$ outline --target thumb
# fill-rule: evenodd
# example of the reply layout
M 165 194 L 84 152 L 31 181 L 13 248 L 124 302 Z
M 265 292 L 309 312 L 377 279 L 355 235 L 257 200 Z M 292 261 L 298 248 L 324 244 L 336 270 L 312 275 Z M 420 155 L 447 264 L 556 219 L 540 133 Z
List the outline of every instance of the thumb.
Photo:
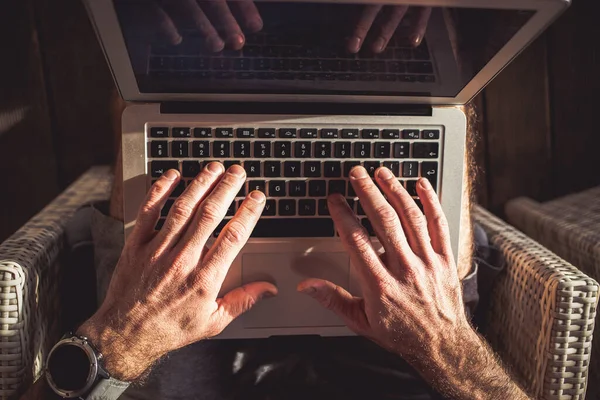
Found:
M 319 279 L 311 278 L 302 282 L 297 286 L 297 290 L 312 297 L 317 301 L 325 308 L 330 310 L 342 318 L 348 327 L 357 333 L 364 332 L 369 325 L 365 312 L 363 299 L 358 297 L 353 296 L 345 289 L 329 281 Z
M 218 308 L 213 317 L 216 323 L 222 330 L 236 318 L 252 308 L 256 303 L 262 299 L 268 298 L 277 295 L 277 289 L 273 284 L 266 282 L 252 282 L 232 290 L 226 294 L 223 298 L 217 299 Z

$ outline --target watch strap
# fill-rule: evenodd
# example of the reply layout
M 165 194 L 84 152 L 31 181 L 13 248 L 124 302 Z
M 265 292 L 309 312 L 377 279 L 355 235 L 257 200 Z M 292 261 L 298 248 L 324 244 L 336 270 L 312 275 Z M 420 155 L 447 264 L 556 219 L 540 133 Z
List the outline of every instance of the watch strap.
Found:
M 85 400 L 114 400 L 118 399 L 123 392 L 129 387 L 129 383 L 120 381 L 111 377 L 107 379 L 99 379 L 93 389 L 85 396 Z

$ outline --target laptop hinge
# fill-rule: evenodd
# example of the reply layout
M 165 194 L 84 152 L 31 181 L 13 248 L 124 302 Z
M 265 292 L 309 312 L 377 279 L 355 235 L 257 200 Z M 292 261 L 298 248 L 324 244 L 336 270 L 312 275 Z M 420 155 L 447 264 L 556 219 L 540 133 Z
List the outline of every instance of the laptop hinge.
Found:
M 432 107 L 428 105 L 420 105 L 376 103 L 287 103 L 257 102 L 253 103 L 243 102 L 163 102 L 160 107 L 161 114 L 263 114 L 286 115 L 379 115 L 402 116 L 432 116 Z

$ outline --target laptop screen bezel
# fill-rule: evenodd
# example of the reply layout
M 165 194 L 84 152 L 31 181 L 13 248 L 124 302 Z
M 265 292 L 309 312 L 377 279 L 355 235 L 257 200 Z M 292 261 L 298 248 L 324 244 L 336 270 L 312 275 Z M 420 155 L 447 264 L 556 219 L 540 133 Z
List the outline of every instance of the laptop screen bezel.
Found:
M 140 92 L 113 4 L 113 0 L 84 0 L 96 32 L 121 95 L 126 101 L 139 102 L 196 101 L 250 101 L 273 102 L 312 102 L 385 103 L 437 105 L 461 105 L 466 103 L 476 95 L 505 67 L 557 18 L 570 5 L 570 0 L 499 0 L 483 2 L 482 0 L 419 0 L 419 5 L 426 6 L 532 10 L 536 13 L 479 72 L 463 88 L 455 97 L 382 96 L 372 95 L 287 94 L 201 93 L 144 93 Z M 414 0 L 386 0 L 384 4 L 414 4 Z M 364 2 L 364 0 L 327 0 L 343 3 Z

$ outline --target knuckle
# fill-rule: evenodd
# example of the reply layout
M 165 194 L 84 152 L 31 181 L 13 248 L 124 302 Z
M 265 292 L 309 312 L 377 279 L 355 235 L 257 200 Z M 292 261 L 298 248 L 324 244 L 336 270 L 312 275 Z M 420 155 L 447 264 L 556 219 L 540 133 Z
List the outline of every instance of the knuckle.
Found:
M 397 224 L 398 220 L 397 215 L 391 206 L 387 204 L 383 204 L 376 207 L 375 211 L 380 221 L 387 227 L 393 226 Z
M 227 243 L 234 244 L 240 243 L 245 241 L 247 231 L 244 225 L 238 221 L 232 220 L 221 233 L 223 241 Z
M 404 208 L 403 212 L 407 219 L 414 225 L 421 225 L 423 221 L 423 215 L 421 211 L 415 206 L 411 205 Z
M 449 228 L 448 222 L 444 214 L 439 213 L 435 213 L 432 218 L 432 223 L 443 231 L 445 231 Z
M 200 207 L 200 211 L 201 219 L 210 223 L 214 222 L 219 221 L 223 218 L 223 212 L 219 204 L 213 201 L 208 200 L 204 202 Z
M 178 218 L 185 218 L 183 219 L 189 218 L 193 211 L 193 207 L 183 198 L 177 200 L 171 209 L 170 213 L 173 217 Z
M 369 242 L 368 236 L 364 229 L 356 227 L 347 234 L 347 240 L 353 244 L 359 253 L 365 253 L 370 245 L 370 240 Z

